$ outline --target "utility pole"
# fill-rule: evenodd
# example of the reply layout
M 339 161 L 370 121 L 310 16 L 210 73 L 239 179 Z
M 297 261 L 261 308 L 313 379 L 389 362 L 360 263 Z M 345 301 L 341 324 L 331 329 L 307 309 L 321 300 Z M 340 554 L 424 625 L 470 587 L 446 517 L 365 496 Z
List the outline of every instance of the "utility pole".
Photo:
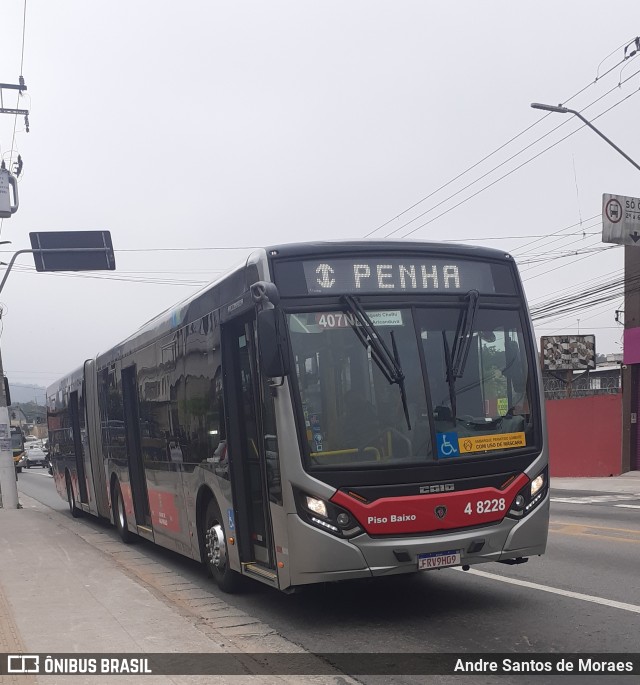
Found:
M 0 502 L 3 508 L 17 509 L 19 506 L 17 486 L 17 472 L 14 464 L 9 413 L 5 388 L 5 382 L 1 354 L 0 355 Z M 0 169 L 0 219 L 9 218 L 18 210 L 18 198 L 17 179 L 5 165 L 3 160 Z M 12 84 L 0 83 L 0 114 L 19 114 L 24 116 L 26 130 L 29 130 L 28 110 L 9 108 L 4 107 L 3 89 L 18 90 L 20 95 L 26 88 L 24 78 L 20 75 L 18 84 Z M 13 192 L 13 201 L 11 197 L 11 188 Z
M 1 352 L 0 355 L 0 467 L 0 491 L 2 507 L 6 509 L 16 509 L 19 507 L 17 486 L 17 474 L 13 459 L 9 413 L 5 390 L 4 375 L 2 365 Z

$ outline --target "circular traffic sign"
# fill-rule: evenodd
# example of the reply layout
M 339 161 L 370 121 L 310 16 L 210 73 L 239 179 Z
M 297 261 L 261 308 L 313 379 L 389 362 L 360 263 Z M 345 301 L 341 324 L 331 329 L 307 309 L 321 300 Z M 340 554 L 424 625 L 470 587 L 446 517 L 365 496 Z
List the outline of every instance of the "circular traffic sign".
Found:
M 608 220 L 612 223 L 618 223 L 622 218 L 622 207 L 619 201 L 615 198 L 611 198 L 606 204 L 605 209 L 605 213 Z

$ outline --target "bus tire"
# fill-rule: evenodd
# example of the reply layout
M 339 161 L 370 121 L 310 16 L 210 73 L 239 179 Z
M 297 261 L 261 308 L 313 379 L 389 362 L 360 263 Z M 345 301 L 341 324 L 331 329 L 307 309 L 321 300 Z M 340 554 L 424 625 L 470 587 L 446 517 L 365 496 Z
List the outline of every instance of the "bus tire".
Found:
M 116 480 L 113 487 L 113 495 L 112 500 L 113 516 L 116 529 L 120 537 L 124 543 L 129 544 L 134 541 L 134 535 L 129 531 L 128 526 L 124 502 L 119 482 Z
M 66 484 L 67 496 L 69 507 L 70 512 L 73 518 L 78 518 L 81 514 L 81 510 L 76 507 L 75 495 L 72 488 L 71 479 L 67 472 L 66 479 Z
M 212 500 L 208 503 L 204 520 L 203 541 L 203 558 L 205 567 L 222 591 L 228 593 L 234 593 L 240 590 L 242 578 L 240 574 L 230 568 L 227 553 L 227 540 L 223 521 L 216 501 Z

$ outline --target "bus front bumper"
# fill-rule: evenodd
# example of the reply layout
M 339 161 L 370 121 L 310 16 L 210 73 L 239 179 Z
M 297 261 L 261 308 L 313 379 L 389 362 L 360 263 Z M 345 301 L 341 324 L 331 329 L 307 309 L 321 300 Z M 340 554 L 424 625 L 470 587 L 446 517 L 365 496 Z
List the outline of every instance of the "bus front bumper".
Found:
M 389 536 L 373 537 L 363 534 L 349 540 L 337 537 L 307 524 L 296 515 L 289 515 L 289 545 L 297 551 L 290 561 L 290 581 L 293 586 L 355 578 L 377 577 L 418 572 L 418 555 L 456 550 L 460 552 L 460 566 L 470 566 L 481 563 L 503 561 L 544 554 L 546 548 L 549 516 L 549 493 L 535 510 L 519 521 L 506 518 L 497 524 L 466 530 L 420 536 L 393 537 Z

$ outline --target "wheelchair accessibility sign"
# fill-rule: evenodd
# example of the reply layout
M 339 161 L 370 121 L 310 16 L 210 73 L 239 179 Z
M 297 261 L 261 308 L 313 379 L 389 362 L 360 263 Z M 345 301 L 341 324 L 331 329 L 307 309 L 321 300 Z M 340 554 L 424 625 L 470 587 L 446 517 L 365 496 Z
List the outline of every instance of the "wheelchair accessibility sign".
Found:
M 446 432 L 444 433 L 437 433 L 437 453 L 438 458 L 444 458 L 461 456 L 458 445 L 458 436 L 456 432 Z

